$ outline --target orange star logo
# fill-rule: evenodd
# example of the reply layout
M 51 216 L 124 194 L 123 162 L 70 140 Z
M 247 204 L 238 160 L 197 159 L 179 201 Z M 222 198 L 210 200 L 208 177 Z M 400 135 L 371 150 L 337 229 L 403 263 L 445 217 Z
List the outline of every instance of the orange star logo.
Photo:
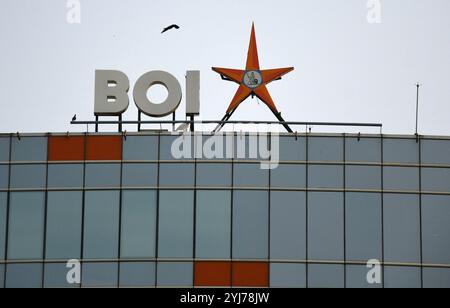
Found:
M 241 70 L 222 68 L 212 67 L 213 71 L 219 73 L 224 80 L 231 81 L 240 85 L 227 110 L 225 117 L 221 120 L 225 122 L 230 119 L 232 115 L 241 103 L 251 96 L 256 96 L 268 106 L 280 122 L 285 122 L 277 108 L 266 86 L 273 81 L 282 79 L 280 78 L 295 69 L 293 67 L 276 69 L 262 70 L 260 68 L 258 53 L 255 30 L 255 27 L 253 23 L 252 29 L 246 67 L 246 70 Z M 224 122 L 217 127 L 215 131 L 219 131 L 225 124 Z M 286 123 L 284 126 L 289 132 L 293 132 Z

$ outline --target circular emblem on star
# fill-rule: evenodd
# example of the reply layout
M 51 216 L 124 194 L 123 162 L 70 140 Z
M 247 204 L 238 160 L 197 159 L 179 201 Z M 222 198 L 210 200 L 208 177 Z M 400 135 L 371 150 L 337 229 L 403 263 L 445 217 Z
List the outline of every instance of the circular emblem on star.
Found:
M 247 71 L 244 76 L 244 81 L 243 81 L 246 86 L 251 89 L 255 89 L 262 85 L 263 81 L 262 75 L 260 71 L 252 70 L 254 71 Z

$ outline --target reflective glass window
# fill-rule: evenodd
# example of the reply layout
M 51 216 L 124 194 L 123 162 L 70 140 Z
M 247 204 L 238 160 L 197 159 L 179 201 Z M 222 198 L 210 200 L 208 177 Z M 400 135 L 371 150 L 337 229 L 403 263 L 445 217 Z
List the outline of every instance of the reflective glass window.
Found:
M 6 231 L 7 211 L 7 193 L 5 192 L 0 192 L 0 260 L 4 260 L 5 258 L 5 249 Z M 1 277 L 0 275 L 0 279 L 1 281 Z
M 381 280 L 380 283 L 376 283 L 370 284 L 367 279 L 368 274 L 371 269 L 366 267 L 365 265 L 346 265 L 346 287 L 349 288 L 383 288 L 382 276 L 382 272 L 380 268 L 379 276 Z
M 343 149 L 343 138 L 335 137 L 310 137 L 308 140 L 308 161 L 343 161 L 344 152 Z
M 117 287 L 118 281 L 118 263 L 84 263 L 82 267 L 82 286 L 90 288 L 95 287 Z
M 306 137 L 297 137 L 299 138 L 292 137 L 280 136 L 279 141 L 279 151 L 280 161 L 306 161 Z
M 233 139 L 232 135 L 224 134 L 218 133 L 220 134 L 210 135 L 209 134 L 197 135 L 195 137 L 195 149 L 198 159 L 203 160 L 231 160 L 233 157 Z M 200 152 L 200 144 L 202 147 Z
M 0 189 L 7 189 L 9 184 L 9 166 L 7 165 L 0 165 Z
M 421 288 L 421 271 L 420 267 L 404 267 L 386 266 L 384 270 L 384 282 L 386 288 Z
M 48 188 L 83 188 L 83 168 L 84 168 L 82 164 L 50 164 L 48 167 Z
M 381 167 L 363 166 L 346 166 L 346 188 L 349 189 L 374 190 L 381 190 Z
M 120 180 L 121 168 L 120 164 L 86 164 L 86 187 L 91 188 L 113 188 L 120 187 Z
M 421 160 L 423 164 L 443 164 L 450 165 L 450 140 L 421 140 L 422 154 Z
M 268 170 L 263 170 L 258 162 L 254 164 L 234 164 L 234 187 L 268 187 L 269 183 L 269 174 Z
M 123 161 L 154 161 L 158 160 L 158 136 L 127 136 L 127 138 L 123 140 Z
M 10 152 L 9 148 L 10 144 L 10 138 L 5 137 L 0 137 L 0 162 L 5 162 L 9 161 Z
M 12 137 L 11 161 L 20 162 L 43 162 L 47 160 L 47 137 L 20 137 L 22 138 Z
M 172 135 L 170 136 L 160 136 L 160 160 L 164 161 L 171 160 L 189 160 L 194 158 L 194 139 L 192 135 Z
M 381 162 L 381 138 L 366 138 L 362 137 L 358 139 L 357 137 L 347 137 L 345 141 L 346 145 L 345 157 L 347 162 L 359 162 L 374 163 Z
M 266 159 L 268 158 L 261 155 L 269 151 L 269 140 L 268 136 L 263 134 L 259 135 L 250 134 L 237 134 L 234 138 L 235 149 L 234 149 L 235 159 L 240 160 L 259 160 Z
M 276 168 L 271 171 L 271 186 L 281 188 L 306 188 L 306 165 L 281 164 Z
M 425 191 L 448 192 L 450 192 L 450 169 L 436 168 L 422 168 L 422 190 Z
M 160 166 L 160 186 L 165 187 L 194 187 L 195 181 L 195 165 L 190 163 L 180 163 L 182 164 L 174 163 L 161 163 Z
M 0 289 L 4 288 L 4 280 L 5 270 L 5 266 L 4 264 L 0 264 Z
M 155 277 L 156 271 L 154 262 L 122 262 L 120 265 L 120 287 L 151 287 L 155 286 Z
M 36 189 L 41 189 L 45 188 L 46 184 L 46 165 L 11 165 L 11 188 L 20 189 L 25 189 L 29 188 Z
M 44 267 L 44 288 L 76 288 L 80 287 L 80 284 L 69 284 L 67 281 L 67 275 L 71 268 L 67 268 L 65 263 L 46 263 Z
M 419 162 L 419 145 L 416 141 L 416 139 L 383 139 L 383 159 L 385 163 L 393 163 L 416 164 Z
M 42 269 L 43 267 L 41 263 L 33 264 L 8 264 L 6 272 L 6 288 L 42 288 Z
M 419 191 L 419 168 L 399 167 L 384 167 L 384 189 L 388 190 L 405 191 Z
M 306 288 L 306 266 L 303 264 L 291 264 L 275 263 L 270 264 L 270 287 L 275 288 Z
M 424 268 L 423 271 L 423 283 L 424 288 L 446 288 L 446 289 L 450 288 L 450 269 L 448 268 Z
M 207 163 L 198 163 L 197 166 L 197 187 L 230 187 L 232 182 L 231 176 L 232 172 L 232 164 Z
M 325 165 L 310 165 L 308 171 L 308 186 L 311 188 L 319 188 L 328 189 L 326 188 L 342 189 L 343 187 L 344 177 L 343 166 Z
M 157 285 L 163 287 L 191 287 L 193 284 L 193 263 L 173 262 L 158 262 L 157 267 Z
M 158 168 L 157 164 L 141 164 L 143 163 L 135 164 L 130 164 L 126 163 L 123 164 L 122 177 L 123 177 L 122 182 L 123 187 L 157 187 Z
M 310 264 L 308 267 L 308 288 L 344 288 L 344 272 L 345 270 L 343 265 L 314 264 Z

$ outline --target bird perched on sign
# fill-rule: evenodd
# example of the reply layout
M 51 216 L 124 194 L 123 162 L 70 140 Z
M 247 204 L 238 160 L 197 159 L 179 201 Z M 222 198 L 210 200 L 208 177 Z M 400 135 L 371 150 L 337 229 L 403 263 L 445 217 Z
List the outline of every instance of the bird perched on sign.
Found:
M 172 24 L 174 25 L 171 25 L 163 29 L 164 30 L 160 33 L 162 34 L 168 31 L 174 29 L 178 29 L 176 30 L 180 29 L 180 26 L 176 25 L 177 24 Z
M 77 118 L 76 114 L 75 114 L 72 119 L 72 121 L 76 121 L 77 119 Z

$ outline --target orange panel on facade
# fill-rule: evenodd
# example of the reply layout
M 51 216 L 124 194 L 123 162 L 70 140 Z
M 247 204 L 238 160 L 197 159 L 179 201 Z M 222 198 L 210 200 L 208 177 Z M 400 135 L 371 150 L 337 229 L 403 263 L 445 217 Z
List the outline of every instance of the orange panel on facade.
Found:
M 269 264 L 264 262 L 233 262 L 232 277 L 232 287 L 269 287 Z
M 206 287 L 231 287 L 231 262 L 195 262 L 195 286 Z
M 122 160 L 122 136 L 87 136 L 87 149 L 86 160 L 97 160 L 101 161 L 116 160 Z
M 80 161 L 84 160 L 85 148 L 85 140 L 84 136 L 51 136 L 48 138 L 49 148 L 49 161 Z

